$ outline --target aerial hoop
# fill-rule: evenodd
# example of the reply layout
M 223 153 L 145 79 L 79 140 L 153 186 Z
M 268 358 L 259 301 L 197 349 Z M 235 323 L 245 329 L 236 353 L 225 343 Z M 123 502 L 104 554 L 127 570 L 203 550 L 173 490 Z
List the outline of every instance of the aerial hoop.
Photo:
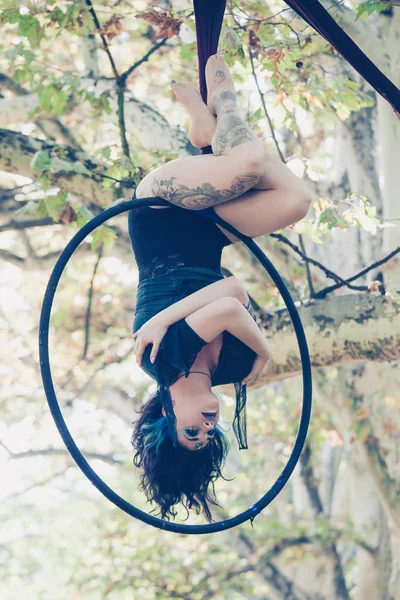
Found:
M 261 263 L 276 285 L 285 303 L 292 321 L 298 342 L 302 365 L 303 381 L 303 402 L 299 428 L 293 449 L 285 467 L 269 491 L 250 508 L 227 520 L 203 525 L 188 525 L 171 522 L 157 518 L 139 509 L 114 492 L 95 472 L 84 457 L 72 438 L 62 414 L 54 389 L 49 358 L 49 330 L 52 304 L 60 278 L 69 260 L 82 241 L 101 224 L 113 217 L 134 208 L 145 206 L 169 206 L 168 202 L 158 198 L 135 199 L 112 206 L 90 220 L 74 235 L 61 254 L 51 274 L 42 305 L 39 330 L 39 351 L 41 372 L 44 388 L 51 413 L 62 438 L 73 459 L 84 474 L 101 493 L 119 508 L 131 516 L 159 529 L 188 534 L 208 534 L 229 529 L 249 520 L 253 520 L 278 494 L 287 482 L 299 459 L 306 437 L 310 420 L 312 401 L 312 383 L 310 359 L 304 331 L 298 312 L 288 290 L 276 269 L 255 242 L 221 219 L 212 211 L 212 219 L 241 239 Z

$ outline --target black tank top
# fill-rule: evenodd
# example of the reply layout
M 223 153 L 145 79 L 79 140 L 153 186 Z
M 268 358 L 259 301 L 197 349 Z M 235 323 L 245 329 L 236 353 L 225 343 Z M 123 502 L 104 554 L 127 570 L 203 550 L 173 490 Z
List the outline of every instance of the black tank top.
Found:
M 209 217 L 202 215 L 210 210 L 196 211 L 182 208 L 172 205 L 168 208 L 156 209 L 148 207 L 140 207 L 130 210 L 128 214 L 128 223 L 130 239 L 138 268 L 140 280 L 150 277 L 167 273 L 180 266 L 192 267 L 192 266 L 208 268 L 220 271 L 222 250 L 226 246 L 232 243 Z

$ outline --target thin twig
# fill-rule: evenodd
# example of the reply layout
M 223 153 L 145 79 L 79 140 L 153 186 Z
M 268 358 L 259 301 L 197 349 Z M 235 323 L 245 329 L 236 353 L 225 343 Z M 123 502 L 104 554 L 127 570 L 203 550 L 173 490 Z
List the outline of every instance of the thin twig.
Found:
M 280 158 L 285 165 L 286 162 L 276 137 L 275 132 L 272 121 L 268 112 L 265 101 L 264 96 L 260 88 L 255 70 L 253 55 L 251 49 L 249 42 L 249 54 L 252 72 L 261 101 L 265 115 L 269 124 L 270 130 L 277 150 Z
M 361 277 L 371 270 L 387 262 L 397 254 L 400 252 L 400 247 L 399 247 L 381 259 L 348 279 L 344 279 L 314 259 L 310 258 L 299 249 L 299 247 L 294 244 L 287 238 L 281 234 L 272 233 L 268 235 L 275 238 L 291 247 L 302 259 L 317 267 L 323 271 L 327 277 L 336 280 L 338 285 L 331 286 L 323 289 L 315 293 L 314 298 L 320 298 L 324 297 L 329 293 L 341 287 L 345 286 L 351 289 L 359 291 L 364 291 L 368 289 L 368 286 L 354 286 L 349 283 Z
M 166 44 L 169 38 L 164 38 L 159 42 L 152 47 L 140 60 L 136 62 L 128 69 L 120 75 L 120 81 L 125 84 L 126 80 L 134 70 L 136 70 L 139 66 L 145 62 L 147 62 L 151 55 L 155 52 L 160 48 Z
M 103 244 L 101 244 L 98 251 L 97 255 L 97 259 L 94 267 L 89 289 L 88 296 L 88 302 L 87 309 L 85 317 L 85 340 L 83 354 L 82 358 L 85 360 L 87 356 L 88 346 L 89 348 L 90 330 L 90 324 L 91 312 L 93 296 L 93 287 L 96 274 L 102 255 L 103 251 Z
M 310 297 L 314 297 L 315 296 L 315 292 L 312 280 L 312 277 L 310 269 L 310 265 L 306 251 L 302 234 L 298 234 L 299 236 L 299 240 L 301 249 L 303 253 L 307 258 L 305 262 L 307 280 L 309 288 L 310 293 Z
M 90 384 L 94 379 L 98 373 L 104 371 L 105 368 L 111 365 L 120 364 L 130 356 L 134 351 L 134 345 L 132 344 L 122 355 L 118 355 L 114 360 L 108 360 L 103 362 L 98 366 L 97 366 L 93 372 L 88 378 L 85 383 L 78 391 L 75 395 L 75 397 L 81 396 L 86 390 Z M 68 375 L 74 374 L 72 368 L 71 371 Z M 64 383 L 68 383 L 69 379 L 68 377 Z
M 86 0 L 86 4 L 89 8 L 89 12 L 91 13 L 93 20 L 100 36 L 103 44 L 104 49 L 109 59 L 114 76 L 117 81 L 120 78 L 117 69 L 110 51 L 108 45 L 107 41 L 105 37 L 101 32 L 101 25 L 94 10 L 91 0 Z
M 55 479 L 63 476 L 67 471 L 73 467 L 73 465 L 69 465 L 62 470 L 55 473 L 40 481 L 35 482 L 25 488 L 10 495 L 1 500 L 2 502 L 6 502 L 17 498 L 26 494 L 31 491 L 37 487 L 44 486 L 51 482 Z
M 118 72 L 108 45 L 106 38 L 101 32 L 101 26 L 94 9 L 91 0 L 85 0 L 102 41 L 104 49 L 109 59 L 116 83 L 118 102 L 118 120 L 121 143 L 124 155 L 130 158 L 129 146 L 126 135 L 124 107 L 125 79 L 122 79 Z
M 328 287 L 323 289 L 316 293 L 315 298 L 323 298 L 329 293 L 345 285 L 352 289 L 358 289 L 357 287 L 349 285 L 349 282 L 353 281 L 361 277 L 367 273 L 371 270 L 387 262 L 393 257 L 400 252 L 400 246 L 385 257 L 381 259 L 373 264 L 367 267 L 355 275 L 344 281 L 344 283 Z M 368 286 L 364 286 L 364 290 L 368 289 Z
M 269 236 L 277 239 L 282 242 L 286 244 L 296 252 L 303 260 L 308 262 L 319 268 L 324 272 L 326 276 L 344 285 L 346 284 L 346 280 L 345 280 L 336 274 L 314 259 L 309 257 L 300 250 L 301 249 L 283 235 L 275 233 L 271 233 Z M 364 290 L 365 287 L 360 288 L 354 287 L 351 289 Z

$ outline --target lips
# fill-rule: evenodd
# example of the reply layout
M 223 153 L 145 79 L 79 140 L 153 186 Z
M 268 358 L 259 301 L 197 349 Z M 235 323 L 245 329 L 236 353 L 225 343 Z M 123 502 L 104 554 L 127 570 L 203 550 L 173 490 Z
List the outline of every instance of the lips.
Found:
M 217 412 L 202 412 L 201 414 L 207 419 L 211 420 L 215 418 L 217 414 Z

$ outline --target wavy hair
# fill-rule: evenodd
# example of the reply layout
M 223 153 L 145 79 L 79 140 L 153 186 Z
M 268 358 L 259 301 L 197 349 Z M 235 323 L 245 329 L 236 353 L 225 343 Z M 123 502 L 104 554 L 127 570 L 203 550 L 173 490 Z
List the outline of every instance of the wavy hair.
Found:
M 148 502 L 158 504 L 158 514 L 163 519 L 174 518 L 177 513 L 173 506 L 181 503 L 189 513 L 189 509 L 194 509 L 197 514 L 203 513 L 208 522 L 212 522 L 209 504 L 219 506 L 211 495 L 215 496 L 214 482 L 220 477 L 224 478 L 221 469 L 229 450 L 229 442 L 219 425 L 215 429 L 215 437 L 200 451 L 192 451 L 180 445 L 174 447 L 168 430 L 167 419 L 162 414 L 162 405 L 157 392 L 139 411 L 140 415 L 132 433 L 131 442 L 135 451 L 133 461 L 135 466 L 143 469 L 139 490 L 144 491 Z M 212 495 L 208 489 L 211 483 Z

